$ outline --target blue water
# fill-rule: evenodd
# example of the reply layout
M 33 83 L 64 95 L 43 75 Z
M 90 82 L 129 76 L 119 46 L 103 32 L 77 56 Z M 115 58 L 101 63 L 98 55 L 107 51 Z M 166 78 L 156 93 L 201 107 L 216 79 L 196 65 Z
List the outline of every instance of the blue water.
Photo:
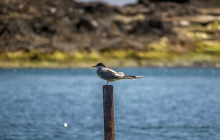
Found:
M 128 74 L 143 75 L 144 77 L 138 80 L 123 80 L 112 83 L 114 87 L 115 113 L 115 124 L 116 140 L 220 140 L 220 69 L 196 69 L 164 68 L 160 69 L 156 68 L 127 68 L 125 69 L 116 69 L 119 71 L 124 71 Z M 103 140 L 103 128 L 102 87 L 105 82 L 97 77 L 94 69 L 0 69 L 0 140 Z M 68 127 L 64 127 L 64 123 L 68 123 Z

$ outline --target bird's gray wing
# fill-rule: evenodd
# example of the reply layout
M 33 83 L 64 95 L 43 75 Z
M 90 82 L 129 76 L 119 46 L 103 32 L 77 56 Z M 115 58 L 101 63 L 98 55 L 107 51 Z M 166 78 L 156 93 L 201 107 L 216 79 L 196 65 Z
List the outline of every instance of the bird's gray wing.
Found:
M 111 69 L 107 68 L 103 68 L 100 72 L 100 74 L 104 79 L 111 80 L 116 79 L 114 80 L 119 79 L 124 76 L 123 72 L 117 72 Z

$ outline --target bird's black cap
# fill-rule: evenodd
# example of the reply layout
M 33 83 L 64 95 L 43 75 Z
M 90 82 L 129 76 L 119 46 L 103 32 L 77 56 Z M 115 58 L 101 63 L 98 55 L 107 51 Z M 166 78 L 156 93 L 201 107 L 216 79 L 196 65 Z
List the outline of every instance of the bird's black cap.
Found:
M 104 67 L 106 66 L 102 63 L 99 63 L 95 66 L 100 66 Z

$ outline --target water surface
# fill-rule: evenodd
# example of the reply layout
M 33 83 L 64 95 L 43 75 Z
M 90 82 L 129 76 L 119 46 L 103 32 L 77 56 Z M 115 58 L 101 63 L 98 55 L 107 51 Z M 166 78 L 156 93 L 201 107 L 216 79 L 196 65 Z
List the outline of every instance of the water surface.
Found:
M 114 87 L 116 140 L 220 140 L 220 69 L 194 69 L 164 68 L 160 69 L 156 68 L 126 68 L 116 70 L 120 71 L 124 71 L 129 74 L 142 75 L 145 77 L 138 80 L 125 80 L 112 83 Z M 0 140 L 97 140 L 103 140 L 103 120 L 102 97 L 102 86 L 105 82 L 97 77 L 94 69 L 0 69 Z M 68 123 L 68 127 L 64 127 L 64 123 Z

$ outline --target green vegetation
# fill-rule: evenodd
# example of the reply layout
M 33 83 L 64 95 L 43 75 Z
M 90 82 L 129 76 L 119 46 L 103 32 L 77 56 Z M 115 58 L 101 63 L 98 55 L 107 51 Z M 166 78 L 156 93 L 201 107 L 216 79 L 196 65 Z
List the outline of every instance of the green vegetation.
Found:
M 196 52 L 204 54 L 209 54 L 216 55 L 220 56 L 220 42 L 214 41 L 205 41 L 201 42 L 197 42 L 196 45 Z
M 28 52 L 21 52 L 23 51 L 15 52 L 9 52 L 0 54 L 0 66 L 3 67 L 88 67 L 100 61 L 108 63 L 109 66 L 153 66 L 176 66 L 180 65 L 185 66 L 191 66 L 195 62 L 203 62 L 220 63 L 220 42 L 197 42 L 195 45 L 195 49 L 183 54 L 174 51 L 169 48 L 171 48 L 168 44 L 160 43 L 154 43 L 149 45 L 148 50 L 143 51 L 131 50 L 117 50 L 108 51 L 100 53 L 93 51 L 89 53 L 87 52 L 79 51 L 72 54 L 65 53 L 63 52 L 57 51 L 50 53 L 41 53 L 36 51 Z
M 220 30 L 220 21 L 214 21 L 216 22 L 209 23 L 207 26 L 208 29 L 215 30 Z

